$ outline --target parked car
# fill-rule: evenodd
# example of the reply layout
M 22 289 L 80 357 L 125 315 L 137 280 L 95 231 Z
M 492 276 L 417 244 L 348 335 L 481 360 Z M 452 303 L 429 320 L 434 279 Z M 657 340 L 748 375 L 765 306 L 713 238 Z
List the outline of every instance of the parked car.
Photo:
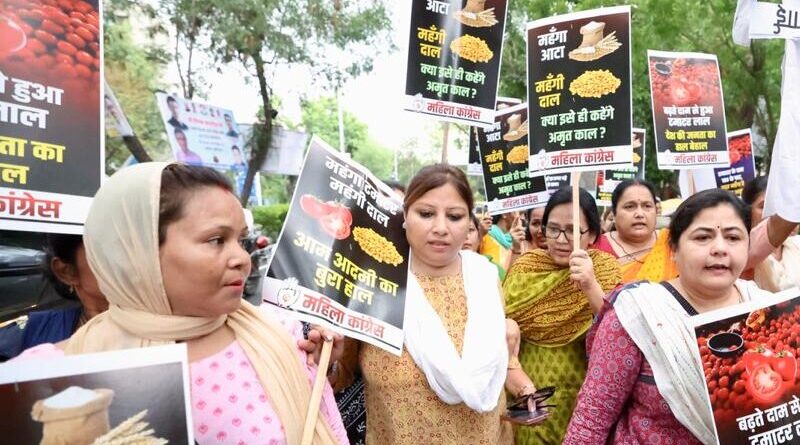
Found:
M 38 233 L 0 231 L 0 323 L 15 319 L 33 310 L 49 309 L 54 307 L 71 304 L 69 301 L 60 297 L 45 276 L 45 253 L 38 247 L 42 245 L 43 235 Z

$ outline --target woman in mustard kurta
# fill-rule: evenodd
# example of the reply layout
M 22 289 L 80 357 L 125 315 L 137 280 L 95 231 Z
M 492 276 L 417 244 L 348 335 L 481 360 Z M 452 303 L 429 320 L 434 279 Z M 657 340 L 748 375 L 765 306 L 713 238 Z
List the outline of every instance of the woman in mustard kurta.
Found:
M 410 182 L 404 202 L 406 236 L 411 248 L 404 323 L 404 350 L 399 358 L 366 343 L 357 343 L 346 352 L 339 369 L 345 374 L 356 364 L 360 366 L 365 382 L 367 425 L 366 443 L 370 445 L 387 444 L 510 444 L 510 434 L 504 436 L 500 415 L 505 412 L 504 386 L 508 364 L 506 325 L 496 268 L 486 258 L 473 252 L 461 250 L 469 229 L 472 193 L 464 173 L 451 166 L 439 164 L 423 168 Z
M 592 323 L 593 315 L 602 307 L 604 295 L 620 283 L 619 265 L 611 255 L 595 250 L 587 250 L 600 232 L 599 216 L 593 198 L 585 191 L 580 189 L 580 249 L 573 251 L 571 188 L 564 188 L 552 195 L 545 209 L 543 220 L 543 228 L 547 241 L 547 249 L 532 250 L 524 254 L 513 264 L 503 284 L 507 316 L 518 323 L 522 337 L 519 359 L 525 372 L 533 379 L 536 387 L 554 386 L 558 389 L 548 403 L 554 405 L 549 419 L 540 425 L 533 427 L 521 426 L 515 430 L 516 444 L 545 445 L 561 444 L 586 371 L 585 336 Z

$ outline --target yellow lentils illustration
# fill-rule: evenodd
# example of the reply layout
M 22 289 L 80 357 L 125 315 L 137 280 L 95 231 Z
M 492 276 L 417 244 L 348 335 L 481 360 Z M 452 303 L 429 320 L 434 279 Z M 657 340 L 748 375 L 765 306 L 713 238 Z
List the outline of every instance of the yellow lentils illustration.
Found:
M 571 82 L 569 86 L 569 91 L 573 94 L 584 98 L 589 97 L 599 98 L 604 95 L 613 93 L 618 89 L 621 84 L 621 80 L 616 77 L 608 70 L 591 70 L 585 72 Z
M 467 34 L 453 40 L 450 45 L 450 49 L 460 57 L 473 62 L 487 62 L 492 59 L 493 53 L 485 41 L 479 38 Z
M 506 159 L 509 163 L 516 164 L 527 163 L 529 159 L 529 152 L 528 145 L 520 145 L 512 148 L 507 154 Z
M 372 229 L 360 227 L 356 227 L 353 231 L 353 237 L 363 251 L 379 262 L 396 266 L 403 263 L 403 259 L 392 242 L 377 233 Z

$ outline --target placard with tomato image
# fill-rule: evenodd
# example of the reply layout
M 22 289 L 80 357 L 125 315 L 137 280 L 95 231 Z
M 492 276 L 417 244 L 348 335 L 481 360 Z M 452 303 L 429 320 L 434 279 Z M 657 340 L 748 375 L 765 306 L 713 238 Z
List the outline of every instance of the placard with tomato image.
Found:
M 703 166 L 712 167 L 728 167 L 729 161 L 726 132 L 727 132 L 723 93 L 718 62 L 716 55 L 699 53 L 669 52 L 648 50 L 648 59 L 655 140 L 658 166 L 661 170 L 692 169 Z
M 80 234 L 93 197 L 101 184 L 104 172 L 101 119 L 101 75 L 102 5 L 99 0 L 2 0 L 0 4 L 0 229 L 42 232 Z
M 753 443 L 796 443 L 800 436 L 800 389 L 797 359 L 800 355 L 800 298 L 795 289 L 771 296 L 768 300 L 755 301 L 696 316 L 694 320 L 699 354 L 708 391 L 708 402 L 714 418 L 717 438 L 720 445 L 749 445 Z
M 402 204 L 400 197 L 363 167 L 335 151 L 316 136 L 311 142 L 287 215 L 264 281 L 262 292 L 263 301 L 282 306 L 304 321 L 328 326 L 345 335 L 365 341 L 398 355 L 402 350 L 403 328 L 409 247 L 404 233 Z

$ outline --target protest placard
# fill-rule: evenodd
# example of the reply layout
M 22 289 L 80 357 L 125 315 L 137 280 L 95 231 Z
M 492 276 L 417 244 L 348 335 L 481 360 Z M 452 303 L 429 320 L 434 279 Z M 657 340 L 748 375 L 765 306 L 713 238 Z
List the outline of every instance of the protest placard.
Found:
M 624 166 L 631 163 L 630 136 L 632 125 L 630 20 L 630 6 L 622 6 L 586 11 L 540 19 L 527 24 L 528 101 L 530 121 L 537 130 L 530 134 L 530 171 L 535 175 L 586 170 L 596 171 L 600 167 Z
M 402 203 L 397 195 L 365 169 L 332 149 L 315 136 L 309 147 L 290 207 L 263 285 L 264 301 L 281 306 L 303 320 L 328 326 L 344 334 L 367 342 L 397 355 L 402 351 L 405 289 L 408 274 L 409 248 L 403 227 Z
M 194 444 L 187 351 L 185 343 L 162 346 L 38 359 L 33 358 L 0 365 L 0 401 L 4 408 L 4 415 L 0 417 L 0 433 L 4 442 L 18 444 L 90 444 L 147 443 Z
M 753 9 L 749 27 L 749 37 L 752 39 L 772 39 L 776 38 L 791 39 L 800 39 L 800 1 L 796 0 L 784 0 L 780 3 L 762 2 L 753 2 Z
M 504 108 L 496 113 L 494 126 L 483 128 L 477 128 L 479 148 L 481 156 L 483 175 L 489 213 L 493 215 L 528 209 L 533 207 L 545 205 L 550 195 L 547 190 L 544 177 L 530 177 L 528 166 L 528 134 L 527 103 Z
M 796 337 L 800 330 L 796 321 L 800 316 L 800 299 L 795 288 L 769 297 L 698 315 L 692 319 L 697 340 L 698 373 L 703 372 L 707 388 L 708 411 L 713 414 L 718 445 L 784 444 L 796 443 L 800 435 L 800 386 L 798 385 Z
M 506 16 L 507 0 L 467 0 L 465 4 L 446 0 L 412 0 L 405 94 L 405 110 L 437 117 L 441 120 L 471 124 L 479 123 L 491 124 L 494 119 Z
M 597 205 L 602 206 L 610 206 L 612 194 L 618 185 L 625 180 L 636 179 L 645 180 L 646 130 L 639 128 L 634 128 L 632 133 L 633 163 L 631 167 L 626 167 L 613 170 L 602 170 L 597 172 L 596 189 L 595 197 Z
M 685 198 L 700 191 L 715 188 L 731 191 L 741 197 L 746 183 L 754 179 L 756 175 L 755 164 L 752 149 L 750 128 L 728 133 L 728 139 L 729 155 L 731 163 L 730 167 L 722 167 L 710 169 L 681 170 L 679 177 L 679 184 L 681 195 Z
M 478 128 L 483 128 L 481 127 L 474 126 L 469 128 L 469 150 L 467 170 L 467 175 L 480 176 L 484 173 L 481 165 L 479 144 L 478 141 Z M 519 99 L 503 97 L 497 97 L 496 108 L 498 110 L 519 104 L 523 101 Z
M 658 166 L 661 170 L 684 169 L 695 169 L 699 167 L 727 167 L 729 163 L 724 102 L 717 56 L 712 54 L 655 51 L 648 50 L 649 71 L 655 140 Z
M 97 2 L 83 3 L 81 16 L 70 20 L 61 4 L 32 0 L 21 2 L 0 4 L 0 18 L 3 22 L 2 51 L 0 55 L 0 229 L 80 234 L 93 196 L 100 185 L 104 170 L 101 135 L 100 33 Z M 62 24 L 36 19 L 35 12 L 44 8 Z M 46 28 L 54 25 L 63 32 L 55 36 Z M 76 29 L 81 36 L 71 44 L 65 36 L 76 35 Z

